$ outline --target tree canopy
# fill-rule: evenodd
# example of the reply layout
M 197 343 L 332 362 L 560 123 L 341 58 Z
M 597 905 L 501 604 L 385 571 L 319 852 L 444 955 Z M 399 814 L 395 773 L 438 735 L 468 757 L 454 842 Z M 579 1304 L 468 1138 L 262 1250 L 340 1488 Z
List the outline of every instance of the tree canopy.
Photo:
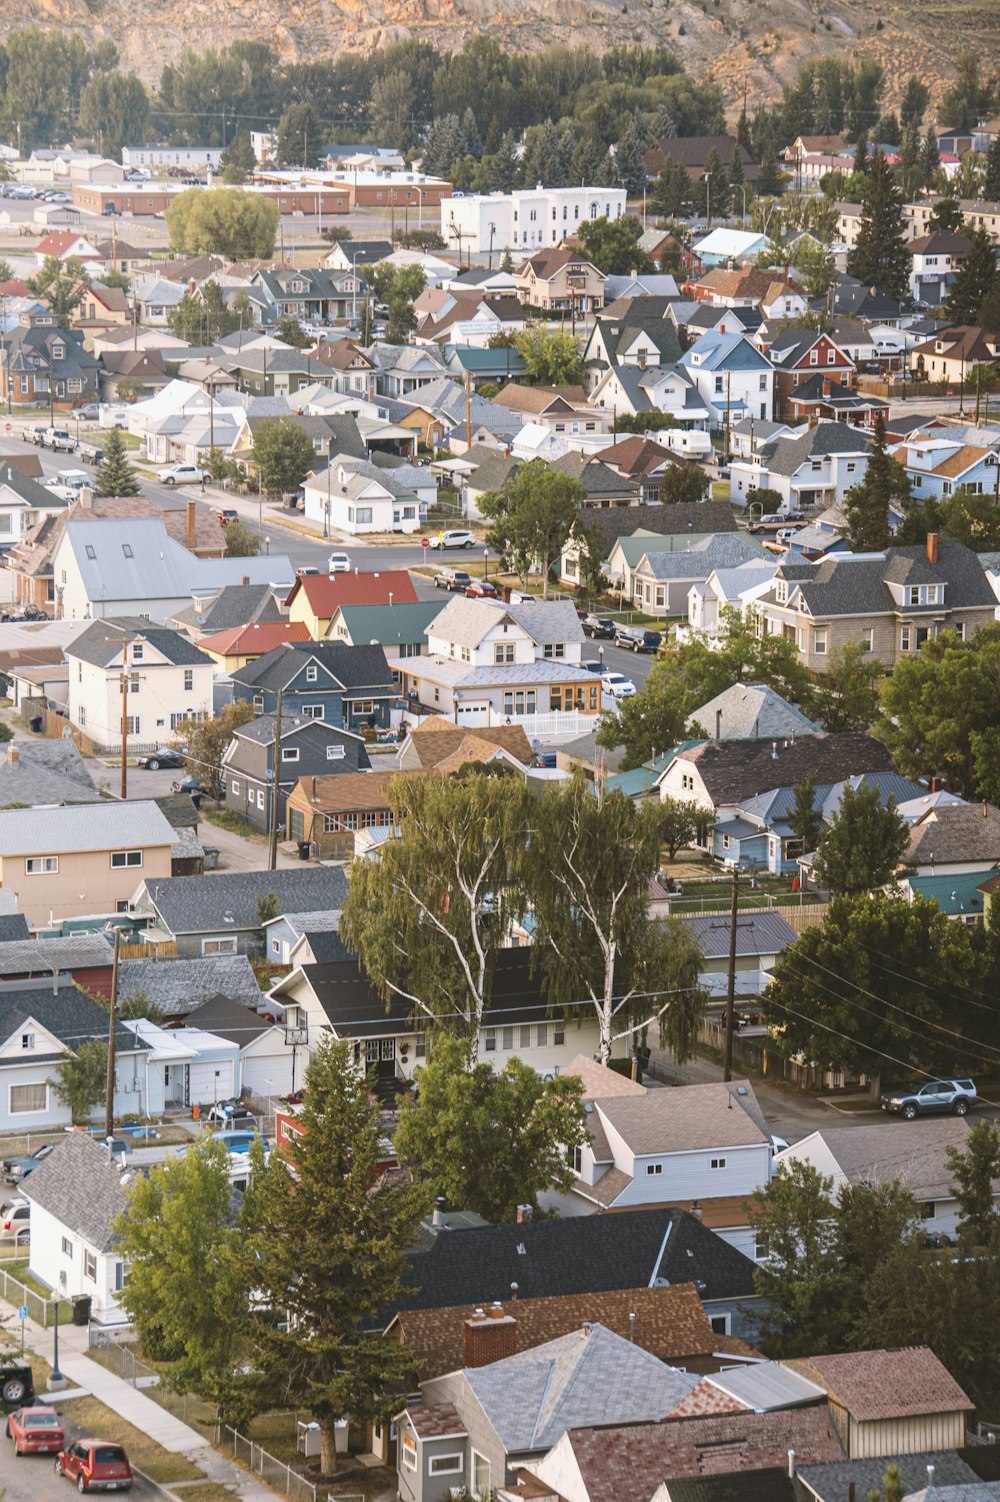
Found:
M 478 503 L 480 512 L 493 523 L 485 539 L 490 548 L 511 563 L 525 584 L 536 563 L 541 567 L 543 598 L 547 597 L 550 570 L 579 520 L 581 503 L 586 497 L 586 490 L 580 482 L 554 468 L 543 460 L 537 459 L 520 466 L 499 490 L 484 493 Z
M 892 882 L 909 842 L 909 827 L 899 815 L 892 794 L 883 806 L 878 786 L 864 781 L 856 788 L 849 781 L 844 783 L 840 806 L 835 816 L 819 836 L 814 867 L 817 879 L 835 895 L 857 895 Z
M 303 427 L 286 418 L 264 419 L 254 430 L 253 463 L 258 473 L 260 489 L 273 493 L 290 494 L 298 490 L 317 463 L 317 457 L 310 437 Z
M 640 247 L 639 242 L 643 232 L 642 221 L 633 215 L 623 215 L 613 220 L 603 217 L 585 221 L 579 228 L 579 238 L 595 266 L 606 275 L 627 276 L 633 273 L 645 274 L 655 270 L 652 260 Z M 645 182 L 645 175 L 640 152 L 639 163 Z
M 41 299 L 51 311 L 55 322 L 59 327 L 68 328 L 72 320 L 72 316 L 84 300 L 88 289 L 87 273 L 83 264 L 77 257 L 70 257 L 63 261 L 53 256 L 46 256 L 39 271 L 26 282 L 31 295 Z
M 210 798 L 220 799 L 222 789 L 222 758 L 231 741 L 235 730 L 255 717 L 253 706 L 249 700 L 236 700 L 222 706 L 216 715 L 208 720 L 181 722 L 175 733 L 175 743 L 186 750 L 186 762 L 190 772 L 201 779 L 203 789 Z
M 559 329 L 550 332 L 540 325 L 534 323 L 514 335 L 514 345 L 524 361 L 526 374 L 531 381 L 540 385 L 558 385 L 579 384 L 585 374 L 578 340 L 569 330 Z
M 170 248 L 189 255 L 218 254 L 232 260 L 268 259 L 273 255 L 279 218 L 278 204 L 261 196 L 231 187 L 191 188 L 173 199 L 164 213 L 170 236 Z

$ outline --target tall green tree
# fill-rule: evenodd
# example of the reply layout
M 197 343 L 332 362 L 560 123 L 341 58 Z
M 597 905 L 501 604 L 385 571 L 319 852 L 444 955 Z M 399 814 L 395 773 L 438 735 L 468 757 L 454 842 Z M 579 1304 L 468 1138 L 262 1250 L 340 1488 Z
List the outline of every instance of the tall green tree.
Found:
M 794 805 L 788 820 L 793 833 L 801 842 L 802 853 L 809 853 L 815 850 L 818 839 L 824 827 L 824 823 L 821 811 L 816 806 L 816 783 L 815 776 L 811 774 L 794 786 Z
M 656 921 L 649 914 L 648 883 L 658 866 L 660 845 L 659 810 L 655 801 L 640 807 L 618 792 L 596 797 L 582 775 L 564 783 L 550 788 L 541 802 L 526 853 L 528 889 L 532 895 L 537 930 L 536 947 L 553 1006 L 592 1008 L 598 1020 L 600 1062 L 607 1064 L 618 1042 L 630 1048 L 652 1026 L 681 1062 L 692 1053 L 704 999 L 698 983 L 702 957 L 688 930 L 674 920 Z
M 697 463 L 681 464 L 672 461 L 665 469 L 661 480 L 660 491 L 660 499 L 664 504 L 693 503 L 702 502 L 709 487 L 709 476 Z
M 318 156 L 324 133 L 321 117 L 313 104 L 307 101 L 292 104 L 286 109 L 279 119 L 275 133 L 275 155 L 280 166 L 306 168 L 312 165 Z
M 225 541 L 225 557 L 254 557 L 259 555 L 261 543 L 259 535 L 238 518 L 225 524 L 223 530 Z
M 983 188 L 984 196 L 988 201 L 995 202 L 1000 201 L 1000 134 L 995 134 L 986 153 Z
M 82 262 L 76 257 L 69 257 L 64 262 L 53 256 L 46 256 L 39 271 L 27 280 L 28 289 L 33 296 L 41 299 L 50 310 L 58 327 L 69 328 L 73 314 L 83 302 L 88 289 L 87 274 Z
M 539 1214 L 539 1195 L 548 1190 L 567 1192 L 573 1184 L 572 1151 L 586 1139 L 580 1078 L 565 1074 L 544 1082 L 538 1072 L 515 1056 L 495 1071 L 491 1059 L 467 1070 L 465 1046 L 459 1038 L 443 1036 L 436 1040 L 430 1061 L 415 1074 L 417 1097 L 401 1101 L 394 1143 L 401 1162 L 436 1195 L 444 1196 L 451 1207 L 473 1210 L 497 1224 L 514 1222 L 519 1205 L 528 1204 Z
M 691 694 L 678 673 L 669 670 L 665 662 L 656 662 L 638 693 L 617 703 L 615 711 L 601 714 L 597 732 L 597 745 L 604 749 L 625 748 L 620 767 L 625 770 L 641 766 L 659 753 L 665 752 L 684 739 L 691 706 Z
M 168 322 L 171 332 L 193 344 L 208 344 L 227 334 L 235 332 L 241 327 L 241 317 L 234 307 L 228 306 L 221 285 L 213 278 L 202 283 L 195 293 L 186 290 L 180 301 L 168 314 Z M 252 313 L 244 322 L 248 327 L 253 321 Z
M 940 106 L 940 118 L 945 124 L 959 131 L 967 131 L 976 126 L 980 120 L 987 117 L 993 101 L 993 85 L 982 76 L 980 52 L 970 49 L 959 54 L 956 63 L 956 82 L 945 94 Z
M 826 670 L 816 688 L 812 712 L 827 733 L 862 732 L 868 730 L 877 719 L 879 704 L 877 685 L 881 670 L 878 659 L 866 651 L 859 641 L 832 650 L 828 657 Z
M 706 158 L 703 179 L 707 192 L 708 201 L 712 216 L 723 217 L 728 214 L 731 200 L 731 188 L 728 173 L 724 166 L 718 148 L 713 145 Z
M 880 410 L 876 417 L 873 446 L 869 456 L 863 480 L 848 490 L 845 496 L 845 508 L 850 528 L 853 550 L 861 552 L 881 551 L 890 544 L 889 508 L 896 496 L 899 484 L 898 466 L 888 453 L 884 417 Z
M 421 267 L 414 265 L 399 267 L 389 262 L 380 262 L 372 270 L 369 277 L 376 299 L 387 305 L 388 311 L 386 338 L 389 343 L 404 343 L 418 322 L 412 304 L 426 286 L 426 277 Z
M 526 376 L 536 385 L 573 385 L 581 383 L 585 374 L 579 341 L 569 330 L 559 329 L 550 332 L 538 323 L 532 323 L 514 336 L 514 346 L 524 359 Z
M 170 237 L 171 249 L 189 255 L 218 254 L 233 260 L 268 259 L 273 255 L 279 217 L 278 204 L 261 196 L 230 187 L 189 189 L 172 200 L 164 214 Z
M 297 490 L 316 464 L 316 456 L 309 434 L 301 427 L 285 417 L 261 422 L 255 430 L 252 461 L 257 471 L 261 490 L 288 494 Z
M 633 272 L 646 273 L 654 270 L 652 259 L 639 247 L 639 240 L 643 232 L 641 222 L 635 215 L 624 215 L 614 220 L 601 217 L 583 222 L 578 231 L 579 238 L 592 262 L 606 275 L 628 275 Z
M 57 1076 L 53 1083 L 53 1089 L 59 1101 L 70 1110 L 73 1123 L 81 1123 L 87 1121 L 95 1107 L 105 1100 L 107 1079 L 108 1045 L 100 1040 L 82 1042 L 77 1049 L 60 1063 Z
M 877 785 L 864 782 L 857 789 L 845 781 L 839 811 L 818 839 L 814 867 L 817 879 L 835 895 L 858 895 L 892 882 L 909 842 L 909 828 L 897 812 L 892 794 L 883 806 Z
M 145 139 L 150 110 L 149 95 L 141 82 L 134 74 L 117 71 L 94 74 L 80 95 L 78 129 L 95 137 L 103 153 L 120 159 L 122 146 Z
M 1000 1130 L 995 1123 L 981 1120 L 971 1128 L 962 1148 L 946 1148 L 946 1159 L 960 1213 L 958 1227 L 960 1241 L 968 1251 L 990 1248 L 995 1254 L 1000 1240 L 1000 1213 L 995 1200 L 996 1184 L 1000 1177 Z
M 249 700 L 235 700 L 223 706 L 213 718 L 199 721 L 189 720 L 182 722 L 175 730 L 175 744 L 186 751 L 186 763 L 191 772 L 199 777 L 206 795 L 216 800 L 222 796 L 222 759 L 232 740 L 235 729 L 256 717 L 253 705 Z
M 220 159 L 221 179 L 226 185 L 237 186 L 245 182 L 255 169 L 257 165 L 256 157 L 248 134 L 239 131 L 231 140 L 223 151 Z
M 137 473 L 129 461 L 121 432 L 117 429 L 112 429 L 104 440 L 102 460 L 95 469 L 92 489 L 95 497 L 126 497 L 140 494 L 141 488 Z
M 493 524 L 485 540 L 492 549 L 511 562 L 524 583 L 537 562 L 541 569 L 543 598 L 547 597 L 550 569 L 559 556 L 579 518 L 580 504 L 587 495 L 582 484 L 538 458 L 520 467 L 499 491 L 487 492 L 480 498 L 479 509 Z
M 882 153 L 876 149 L 873 153 L 862 199 L 862 214 L 857 240 L 848 258 L 848 273 L 892 297 L 901 298 L 906 295 L 911 260 L 904 237 L 902 193 Z
M 759 1190 L 747 1204 L 747 1219 L 755 1234 L 760 1254 L 754 1269 L 754 1290 L 765 1302 L 760 1337 L 772 1355 L 793 1355 L 827 1349 L 838 1283 L 841 1275 L 837 1253 L 833 1181 L 809 1164 L 794 1159 L 780 1166 L 765 1190 Z
M 922 124 L 930 99 L 930 88 L 913 74 L 908 79 L 904 90 L 900 106 L 900 120 L 903 127 L 913 124 L 918 127 Z
M 972 235 L 969 253 L 961 264 L 949 291 L 945 306 L 946 316 L 960 324 L 976 325 L 979 321 L 981 309 L 988 296 L 1000 286 L 1000 272 L 997 265 L 996 248 L 988 232 L 982 228 L 977 228 Z
M 248 1340 L 260 1387 L 274 1404 L 306 1407 L 321 1425 L 320 1470 L 329 1476 L 337 1470 L 335 1425 L 347 1412 L 356 1424 L 385 1423 L 414 1374 L 406 1346 L 384 1339 L 378 1318 L 400 1293 L 406 1256 L 430 1197 L 422 1186 L 378 1177 L 384 1151 L 379 1106 L 353 1060 L 349 1044 L 320 1039 L 307 1071 L 298 1132 L 268 1167 L 255 1143 L 243 1228 L 235 1260 L 246 1287 L 254 1289 L 259 1303 L 283 1317 L 251 1321 Z
M 527 898 L 521 869 L 531 826 L 529 796 L 522 782 L 476 775 L 460 779 L 401 777 L 391 783 L 388 796 L 400 837 L 388 843 L 378 861 L 356 863 L 339 930 L 386 1001 L 409 1002 L 415 1016 L 429 1027 L 440 1024 L 464 1038 L 471 1064 L 477 1062 L 480 1030 L 491 1004 L 495 963 L 512 920 L 525 909 Z

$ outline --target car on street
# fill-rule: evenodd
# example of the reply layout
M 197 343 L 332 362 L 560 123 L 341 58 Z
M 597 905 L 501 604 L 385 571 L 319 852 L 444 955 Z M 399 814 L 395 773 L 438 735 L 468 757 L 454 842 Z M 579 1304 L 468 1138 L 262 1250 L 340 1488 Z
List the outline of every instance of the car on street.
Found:
M 34 1403 L 35 1393 L 32 1368 L 24 1362 L 16 1360 L 12 1359 L 0 1359 L 0 1398 L 6 1408 L 14 1409 Z
M 80 461 L 96 465 L 101 463 L 104 458 L 104 449 L 99 445 L 86 442 L 81 442 L 78 450 Z
M 471 598 L 496 599 L 498 595 L 498 591 L 492 582 L 481 579 L 473 579 L 465 590 L 466 595 Z
M 642 627 L 620 625 L 615 628 L 614 640 L 617 646 L 622 647 L 637 653 L 656 652 L 662 643 L 662 636 L 660 632 Z
M 509 603 L 514 604 L 525 604 L 536 603 L 538 597 L 516 588 L 512 588 L 509 592 Z
M 636 688 L 634 682 L 624 674 L 612 671 L 608 671 L 603 674 L 601 679 L 604 692 L 614 699 L 630 698 L 636 694 Z
M 15 1243 L 26 1238 L 29 1230 L 30 1214 L 30 1204 L 25 1198 L 15 1197 L 0 1203 L 0 1243 Z
M 39 447 L 48 448 L 55 452 L 75 452 L 77 446 L 76 439 L 67 429 L 50 426 L 44 432 L 39 442 Z
M 97 403 L 89 403 L 75 410 L 74 416 L 84 421 L 91 422 L 97 422 L 100 418 L 100 405 Z
M 346 552 L 333 552 L 329 555 L 328 564 L 328 573 L 331 575 L 342 573 L 350 573 L 352 565 L 349 556 Z
M 7 1417 L 5 1428 L 6 1435 L 13 1443 L 15 1456 L 31 1454 L 56 1454 L 64 1448 L 65 1436 L 61 1420 L 53 1408 L 45 1406 L 19 1407 Z
M 611 619 L 593 614 L 585 614 L 582 620 L 582 628 L 585 636 L 594 639 L 613 640 L 615 635 L 615 626 Z
M 230 1126 L 243 1126 L 251 1129 L 256 1127 L 256 1117 L 240 1099 L 232 1098 L 225 1101 L 215 1103 L 207 1113 L 207 1120 L 211 1123 L 216 1123 L 223 1127 Z
M 7 1158 L 2 1161 L 3 1178 L 9 1183 L 20 1183 L 55 1151 L 59 1144 L 58 1142 L 50 1142 L 42 1145 L 29 1155 Z
M 171 783 L 171 791 L 175 793 L 187 793 L 192 794 L 202 791 L 202 784 L 201 779 L 196 775 L 190 774 L 182 778 L 176 780 Z
M 221 526 L 226 526 L 239 520 L 238 513 L 234 508 L 221 508 L 218 513 L 218 519 Z
M 185 764 L 183 755 L 173 747 L 159 747 L 152 753 L 141 756 L 137 759 L 137 767 L 153 771 L 164 769 L 181 769 Z
M 750 534 L 755 534 L 773 528 L 777 528 L 784 524 L 787 519 L 784 513 L 771 513 L 763 515 L 749 527 Z
M 432 548 L 451 549 L 463 548 L 469 549 L 475 546 L 476 540 L 473 534 L 467 530 L 454 529 L 440 532 L 437 536 L 431 538 L 428 545 Z
M 907 1120 L 912 1120 L 919 1115 L 950 1113 L 964 1117 L 977 1098 L 976 1086 L 971 1078 L 938 1079 L 902 1087 L 882 1096 L 881 1107 L 883 1111 L 901 1115 Z
M 55 1473 L 76 1480 L 79 1492 L 100 1491 L 127 1491 L 132 1488 L 133 1474 L 125 1450 L 120 1444 L 96 1438 L 84 1438 L 76 1441 L 59 1452 L 55 1461 Z
M 179 463 L 160 469 L 157 473 L 157 477 L 160 482 L 168 486 L 179 484 L 199 484 L 205 482 L 209 479 L 208 471 L 196 465 Z
M 581 661 L 580 667 L 585 671 L 592 674 L 603 677 L 605 670 L 603 662 L 598 660 Z
M 443 568 L 436 571 L 433 581 L 435 588 L 447 590 L 451 592 L 465 591 L 471 584 L 473 580 L 467 571 Z

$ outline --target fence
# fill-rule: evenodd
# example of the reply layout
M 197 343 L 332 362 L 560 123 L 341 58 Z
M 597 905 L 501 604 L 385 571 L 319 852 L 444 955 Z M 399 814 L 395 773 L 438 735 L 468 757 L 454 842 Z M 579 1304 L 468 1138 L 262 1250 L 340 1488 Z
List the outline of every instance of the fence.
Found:
M 784 1057 L 775 1049 L 768 1046 L 766 1040 L 742 1038 L 737 1033 L 733 1040 L 733 1056 L 768 1078 L 781 1078 L 802 1089 L 812 1089 L 822 1086 L 826 1081 L 825 1071 L 813 1065 L 803 1064 Z M 699 1030 L 699 1042 L 721 1053 L 725 1047 L 725 1028 L 723 1022 L 703 1017 Z
M 213 1406 L 194 1394 L 176 1393 L 162 1386 L 160 1373 L 139 1358 L 130 1342 L 134 1340 L 134 1333 L 128 1325 L 104 1330 L 91 1324 L 88 1330 L 88 1349 L 91 1357 L 130 1385 L 142 1391 L 161 1407 L 185 1423 L 209 1429 L 217 1422 L 217 1412 Z
M 264 1450 L 262 1446 L 226 1425 L 219 1425 L 215 1442 L 218 1448 L 232 1454 L 233 1458 L 261 1477 L 273 1487 L 283 1492 L 293 1502 L 317 1502 L 317 1487 L 302 1477 L 287 1464 Z M 338 1502 L 347 1502 L 346 1498 Z
M 40 1295 L 4 1270 L 0 1269 L 0 1298 L 16 1307 L 27 1306 L 29 1317 L 46 1328 L 55 1321 L 55 1310 L 49 1299 Z M 59 1322 L 65 1322 L 65 1313 Z

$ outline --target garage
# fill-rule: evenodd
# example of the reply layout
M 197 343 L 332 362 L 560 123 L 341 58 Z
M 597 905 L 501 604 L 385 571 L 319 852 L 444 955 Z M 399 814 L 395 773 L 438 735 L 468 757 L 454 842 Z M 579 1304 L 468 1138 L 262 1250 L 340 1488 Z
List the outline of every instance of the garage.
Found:
M 244 1092 L 260 1100 L 286 1095 L 301 1085 L 308 1060 L 305 1049 L 285 1047 L 282 1030 L 269 1029 L 244 1050 L 242 1056 L 242 1087 Z
M 191 1103 L 209 1104 L 230 1098 L 235 1093 L 234 1064 L 232 1058 L 220 1058 L 213 1060 L 191 1062 L 190 1067 L 190 1099 Z

